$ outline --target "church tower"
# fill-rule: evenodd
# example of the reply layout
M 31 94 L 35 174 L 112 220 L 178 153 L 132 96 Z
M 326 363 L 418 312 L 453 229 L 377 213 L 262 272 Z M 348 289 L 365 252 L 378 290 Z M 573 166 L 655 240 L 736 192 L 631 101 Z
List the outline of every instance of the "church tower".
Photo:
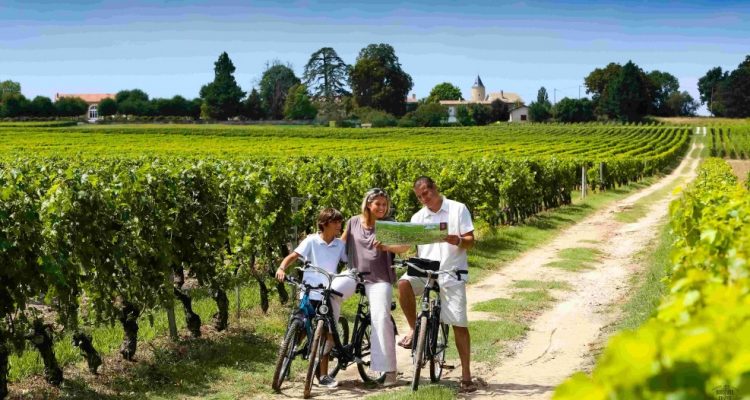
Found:
M 472 102 L 480 102 L 485 100 L 486 93 L 485 92 L 485 87 L 482 82 L 480 77 L 478 75 L 474 84 L 471 89 L 472 97 Z

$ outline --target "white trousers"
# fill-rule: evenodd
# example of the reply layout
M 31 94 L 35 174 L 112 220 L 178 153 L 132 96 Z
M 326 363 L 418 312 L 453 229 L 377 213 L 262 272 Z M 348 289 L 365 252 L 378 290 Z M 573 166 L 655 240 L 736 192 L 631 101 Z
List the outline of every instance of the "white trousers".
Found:
M 365 283 L 365 291 L 368 299 L 372 325 L 370 338 L 371 350 L 371 370 L 379 372 L 387 372 L 396 371 L 396 353 L 394 328 L 391 316 L 392 286 L 389 282 Z M 353 295 L 356 289 L 356 283 L 354 279 L 339 277 L 334 280 L 332 288 L 342 293 L 344 297 L 332 296 L 331 303 L 335 320 L 339 319 L 341 303 Z

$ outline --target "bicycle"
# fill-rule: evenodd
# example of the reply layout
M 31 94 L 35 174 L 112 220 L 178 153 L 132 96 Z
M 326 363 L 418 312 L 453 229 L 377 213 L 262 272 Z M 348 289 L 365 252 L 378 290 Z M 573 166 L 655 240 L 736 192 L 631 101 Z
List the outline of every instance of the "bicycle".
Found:
M 432 260 L 414 257 L 407 260 L 399 260 L 395 262 L 402 267 L 407 267 L 407 275 L 419 277 L 427 279 L 421 299 L 421 309 L 416 321 L 415 328 L 416 340 L 412 340 L 412 354 L 414 369 L 411 386 L 413 392 L 418 390 L 421 370 L 429 359 L 431 383 L 439 382 L 446 367 L 445 362 L 445 355 L 448 345 L 448 334 L 449 326 L 440 321 L 441 302 L 439 294 L 440 290 L 437 279 L 441 274 L 455 274 L 457 279 L 461 280 L 461 274 L 467 274 L 468 270 L 459 270 L 455 267 L 448 270 L 439 270 L 440 262 Z
M 314 287 L 303 282 L 298 282 L 296 279 L 286 276 L 284 281 L 297 287 L 304 294 L 300 300 L 298 308 L 292 311 L 283 340 L 278 352 L 272 384 L 273 390 L 279 392 L 283 382 L 289 375 L 292 363 L 295 358 L 301 355 L 304 360 L 308 358 L 308 351 L 312 336 L 312 326 L 311 321 L 315 314 L 315 308 L 309 298 L 310 291 L 322 289 L 322 287 Z
M 334 378 L 340 370 L 345 369 L 352 363 L 356 363 L 359 374 L 365 383 L 375 382 L 382 383 L 385 378 L 385 373 L 373 373 L 369 372 L 370 360 L 370 345 L 371 321 L 367 299 L 365 291 L 364 278 L 370 273 L 349 273 L 333 275 L 317 267 L 310 268 L 328 277 L 328 286 L 323 291 L 323 299 L 315 317 L 315 329 L 310 350 L 308 369 L 306 375 L 303 393 L 304 398 L 310 397 L 313 380 L 317 374 L 320 358 L 327 356 L 336 361 L 328 375 Z M 345 276 L 357 280 L 356 292 L 360 295 L 352 331 L 351 343 L 348 342 L 348 328 L 343 330 L 347 333 L 342 336 L 338 329 L 334 329 L 333 313 L 330 301 L 330 295 L 336 295 L 342 298 L 342 294 L 330 288 L 334 277 Z M 325 354 L 329 331 L 333 341 L 331 350 L 329 354 Z M 391 303 L 391 309 L 395 309 L 395 303 Z M 393 324 L 395 332 L 395 323 L 391 317 Z

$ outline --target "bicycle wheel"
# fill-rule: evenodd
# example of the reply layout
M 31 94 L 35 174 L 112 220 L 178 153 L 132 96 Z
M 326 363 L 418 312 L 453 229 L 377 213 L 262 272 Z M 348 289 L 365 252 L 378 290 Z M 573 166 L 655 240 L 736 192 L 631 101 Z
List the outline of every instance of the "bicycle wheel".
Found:
M 448 334 L 449 326 L 439 321 L 438 328 L 433 330 L 434 345 L 433 352 L 430 362 L 430 378 L 433 383 L 440 381 L 443 372 L 443 368 L 445 359 L 445 355 L 447 348 Z
M 304 323 L 300 320 L 295 318 L 290 323 L 285 334 L 284 339 L 280 347 L 278 352 L 272 384 L 272 388 L 276 391 L 280 391 L 281 385 L 288 375 L 294 358 L 296 354 L 298 346 L 298 339 L 304 332 Z
M 418 391 L 419 380 L 424 359 L 425 347 L 425 342 L 428 325 L 426 316 L 421 316 L 417 323 L 417 330 L 418 334 L 415 346 L 413 350 L 413 363 L 414 369 L 411 387 L 413 391 Z
M 376 382 L 380 383 L 384 382 L 385 377 L 385 373 L 370 370 L 371 360 L 371 343 L 370 339 L 371 331 L 371 324 L 369 320 L 363 320 L 357 332 L 354 333 L 353 339 L 353 348 L 357 361 L 357 368 L 361 378 L 365 383 Z
M 318 356 L 318 350 L 320 346 L 321 339 L 325 337 L 326 331 L 324 320 L 318 320 L 312 342 L 309 351 L 308 368 L 304 384 L 303 397 L 306 399 L 310 397 L 312 385 L 315 378 L 319 363 Z
M 345 346 L 349 344 L 349 330 L 348 321 L 343 316 L 339 318 L 337 328 L 338 333 L 342 346 Z M 329 360 L 334 361 L 334 365 L 329 364 L 329 371 L 328 375 L 334 378 L 342 368 L 341 362 L 340 358 L 334 356 L 333 350 L 329 356 Z

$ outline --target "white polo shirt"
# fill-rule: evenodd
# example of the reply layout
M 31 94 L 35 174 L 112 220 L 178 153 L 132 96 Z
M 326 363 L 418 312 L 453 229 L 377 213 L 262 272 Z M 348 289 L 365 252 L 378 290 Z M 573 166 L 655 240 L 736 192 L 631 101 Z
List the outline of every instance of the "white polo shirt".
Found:
M 437 212 L 433 212 L 425 206 L 412 216 L 411 223 L 447 223 L 447 235 L 463 235 L 474 230 L 473 224 L 469 210 L 464 204 L 443 197 L 441 208 Z M 425 245 L 419 245 L 417 253 L 419 257 L 440 261 L 440 270 L 446 270 L 455 267 L 462 269 L 468 269 L 467 251 L 454 245 L 444 242 Z M 441 275 L 438 282 L 443 288 L 466 282 L 467 275 L 463 275 L 462 280 L 458 281 L 454 274 Z
M 318 233 L 307 236 L 297 247 L 294 252 L 301 256 L 302 259 L 308 261 L 314 266 L 321 268 L 332 274 L 336 274 L 338 269 L 339 262 L 347 263 L 347 257 L 344 242 L 338 238 L 334 238 L 330 243 L 326 243 Z M 303 281 L 311 285 L 316 286 L 322 283 L 325 287 L 328 282 L 326 277 L 320 273 L 312 271 L 306 271 L 303 275 Z M 310 300 L 319 300 L 323 298 L 318 292 L 310 291 Z

